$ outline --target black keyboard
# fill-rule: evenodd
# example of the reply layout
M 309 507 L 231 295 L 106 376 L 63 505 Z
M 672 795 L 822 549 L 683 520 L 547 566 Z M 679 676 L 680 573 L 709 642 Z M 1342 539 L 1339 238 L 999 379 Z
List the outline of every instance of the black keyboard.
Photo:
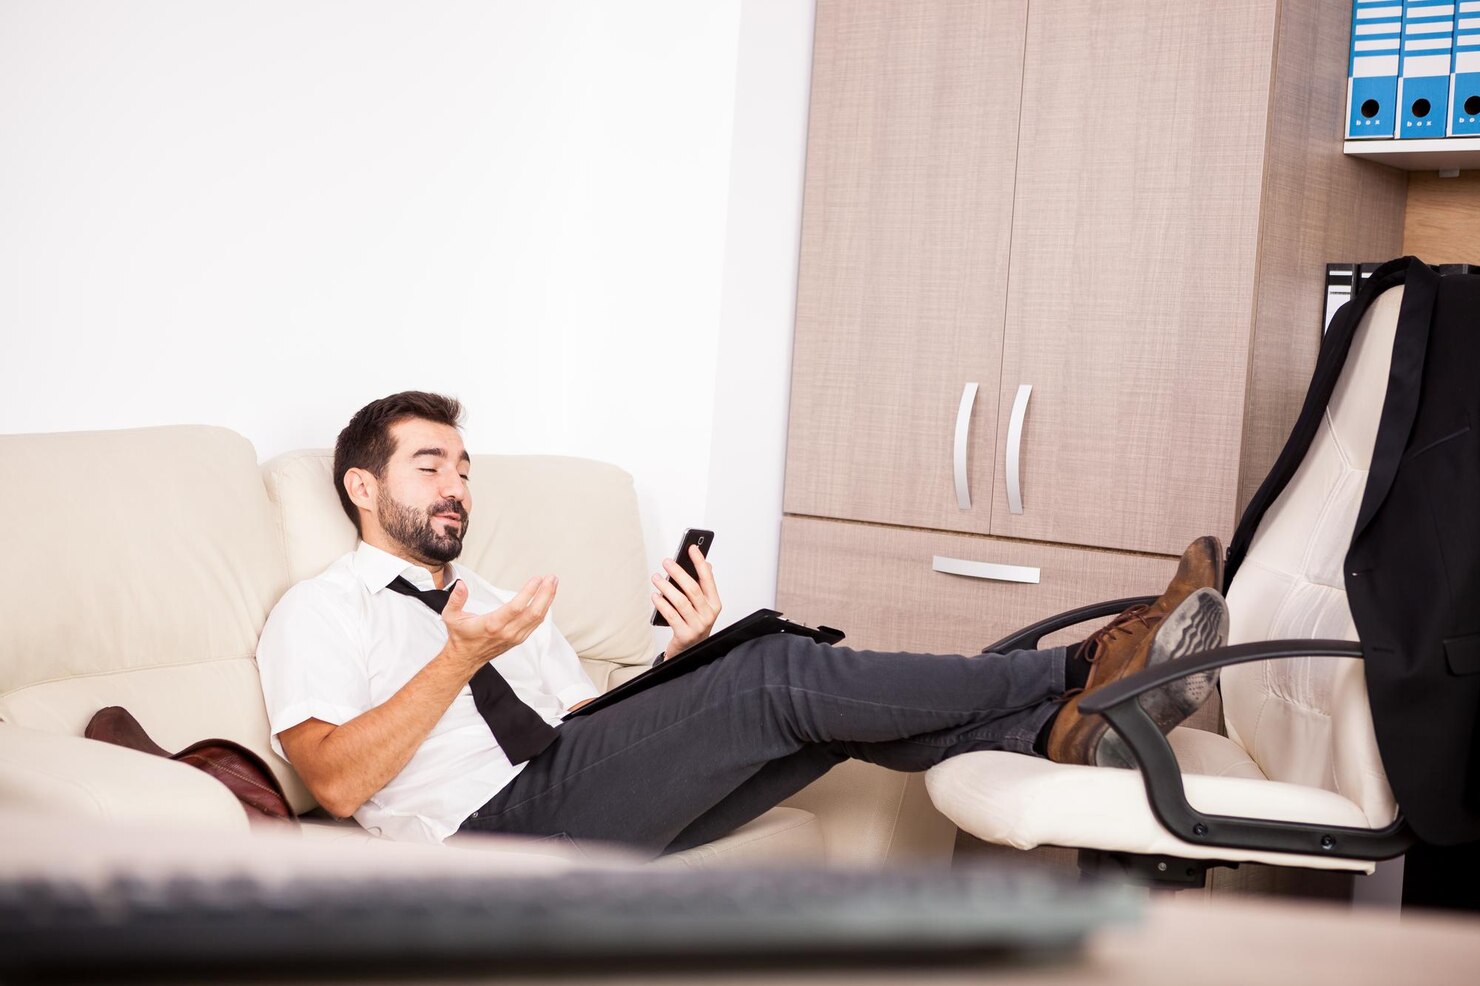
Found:
M 188 978 L 286 974 L 437 975 L 680 968 L 898 962 L 928 964 L 990 960 L 1034 961 L 1071 956 L 1090 928 L 1136 918 L 1141 898 L 1123 887 L 1073 883 L 1042 872 L 983 868 L 915 870 L 732 869 L 686 870 L 649 867 L 504 878 L 288 879 L 269 882 L 247 877 L 148 879 L 122 874 L 90 882 L 31 878 L 0 879 L 0 978 Z

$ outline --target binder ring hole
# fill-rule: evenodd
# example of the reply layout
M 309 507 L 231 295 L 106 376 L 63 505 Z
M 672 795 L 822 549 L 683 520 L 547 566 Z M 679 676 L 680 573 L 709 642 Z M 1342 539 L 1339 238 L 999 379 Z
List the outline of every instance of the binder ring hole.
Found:
M 1379 101 L 1372 99 L 1367 99 L 1361 104 L 1360 111 L 1363 117 L 1367 118 L 1371 118 L 1377 115 L 1380 109 Z
M 1412 104 L 1412 112 L 1415 117 L 1420 118 L 1426 117 L 1429 113 L 1431 109 L 1430 101 L 1421 97 Z
M 1469 115 L 1475 115 L 1480 114 L 1480 95 L 1472 95 L 1465 100 L 1464 107 L 1465 113 Z

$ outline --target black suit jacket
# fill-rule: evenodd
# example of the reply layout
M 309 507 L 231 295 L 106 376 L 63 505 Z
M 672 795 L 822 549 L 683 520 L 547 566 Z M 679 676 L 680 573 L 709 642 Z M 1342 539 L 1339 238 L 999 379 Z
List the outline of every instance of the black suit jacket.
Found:
M 1371 469 L 1346 560 L 1345 581 L 1350 607 L 1365 656 L 1366 677 L 1381 758 L 1399 805 L 1420 839 L 1442 845 L 1480 839 L 1480 275 L 1440 275 L 1410 256 L 1384 265 L 1336 316 L 1328 330 L 1300 419 L 1275 465 L 1246 510 L 1230 547 L 1226 578 L 1231 581 L 1262 516 L 1291 478 L 1311 443 L 1348 354 L 1358 322 L 1377 295 L 1396 284 L 1406 285 Z

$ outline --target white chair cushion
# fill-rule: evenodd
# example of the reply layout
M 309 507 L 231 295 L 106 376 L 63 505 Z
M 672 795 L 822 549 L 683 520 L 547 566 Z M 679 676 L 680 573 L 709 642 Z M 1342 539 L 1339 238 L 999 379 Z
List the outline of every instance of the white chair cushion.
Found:
M 1360 861 L 1199 846 L 1175 838 L 1154 819 L 1139 771 L 1060 764 L 1015 753 L 987 752 L 956 756 L 929 770 L 925 780 L 934 805 L 964 830 L 984 840 L 1026 850 L 1047 845 L 1371 873 L 1374 865 Z M 1226 738 L 1199 730 L 1177 729 L 1169 736 L 1183 770 L 1188 802 L 1204 812 L 1366 828 L 1370 824 L 1357 805 L 1331 792 L 1262 779 L 1244 751 Z M 1208 773 L 1186 773 L 1195 767 Z
M 569 457 L 473 455 L 470 474 L 474 504 L 460 562 L 501 588 L 517 589 L 534 574 L 555 573 L 562 581 L 551 615 L 557 627 L 583 658 L 629 664 L 647 664 L 657 652 L 648 618 L 646 556 L 631 476 L 613 465 Z M 290 574 L 294 582 L 316 575 L 357 543 L 354 528 L 342 510 L 332 477 L 332 453 L 323 449 L 284 453 L 262 465 L 268 495 L 279 509 Z

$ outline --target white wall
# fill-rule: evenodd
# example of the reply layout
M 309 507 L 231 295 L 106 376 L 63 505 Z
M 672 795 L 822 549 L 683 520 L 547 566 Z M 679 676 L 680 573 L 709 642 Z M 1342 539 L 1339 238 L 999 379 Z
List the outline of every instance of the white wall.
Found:
M 735 616 L 774 605 L 782 507 L 782 488 L 796 286 L 815 0 L 745 0 L 742 7 L 722 301 L 706 517 L 716 532 L 715 565 L 723 565 L 725 606 Z
M 736 617 L 773 596 L 813 4 L 788 0 L 444 2 L 299 0 L 242 4 L 196 0 L 0 0 L 0 432 L 22 432 L 206 421 L 245 433 L 264 458 L 291 448 L 328 445 L 351 412 L 372 398 L 408 387 L 452 392 L 468 403 L 467 441 L 474 450 L 585 455 L 618 463 L 636 476 L 653 563 L 687 526 L 715 526 L 728 611 Z

